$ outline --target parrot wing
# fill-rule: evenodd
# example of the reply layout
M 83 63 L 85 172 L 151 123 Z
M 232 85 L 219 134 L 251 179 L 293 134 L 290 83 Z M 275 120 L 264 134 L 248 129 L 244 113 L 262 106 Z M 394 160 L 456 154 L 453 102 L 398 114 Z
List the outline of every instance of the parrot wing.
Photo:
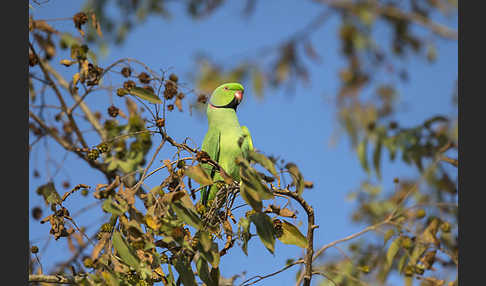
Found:
M 203 141 L 201 150 L 207 152 L 211 159 L 219 163 L 220 149 L 220 140 L 221 136 L 220 132 L 216 129 L 209 129 Z M 207 172 L 211 179 L 214 179 L 216 171 L 214 167 L 208 164 L 202 164 L 203 169 Z M 211 186 L 207 186 L 201 190 L 201 196 L 203 205 L 206 205 L 209 194 L 209 190 Z
M 254 150 L 254 148 L 251 135 L 249 129 L 245 126 L 241 126 L 242 131 L 245 136 L 245 140 L 249 141 L 248 142 L 249 150 L 252 151 Z

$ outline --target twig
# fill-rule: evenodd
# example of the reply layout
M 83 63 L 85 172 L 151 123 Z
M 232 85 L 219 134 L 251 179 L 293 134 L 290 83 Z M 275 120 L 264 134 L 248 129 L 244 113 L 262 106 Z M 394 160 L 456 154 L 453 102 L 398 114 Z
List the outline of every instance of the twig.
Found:
M 87 185 L 83 184 L 79 184 L 77 185 L 71 190 L 65 193 L 62 198 L 61 201 L 64 202 L 67 198 L 69 196 L 76 191 L 82 188 L 87 189 L 91 188 Z
M 29 46 L 31 50 L 34 55 L 38 60 L 39 65 L 46 79 L 49 83 L 49 85 L 54 91 L 61 105 L 62 109 L 66 114 L 70 122 L 72 127 L 81 143 L 83 147 L 87 148 L 88 146 L 74 119 L 72 115 L 67 113 L 68 108 L 60 91 L 57 86 L 52 79 L 48 71 L 45 66 L 44 61 L 39 57 L 34 48 L 32 44 L 32 43 L 29 42 Z
M 102 172 L 106 177 L 108 181 L 113 177 L 111 173 L 107 172 L 103 165 L 92 160 L 87 159 L 79 149 L 72 146 L 67 141 L 62 138 L 58 136 L 58 134 L 54 132 L 37 116 L 33 112 L 29 110 L 29 116 L 35 121 L 59 144 L 64 148 L 69 151 L 71 151 L 78 155 L 82 159 L 87 162 L 92 167 Z
M 440 159 L 442 161 L 449 163 L 455 167 L 458 167 L 458 161 L 459 160 L 455 159 L 445 156 L 441 156 Z
M 284 195 L 292 198 L 298 202 L 304 209 L 306 213 L 308 218 L 307 235 L 308 244 L 306 249 L 306 253 L 304 259 L 305 266 L 305 270 L 303 274 L 303 286 L 309 286 L 312 276 L 312 264 L 314 252 L 313 245 L 313 237 L 314 229 L 318 227 L 314 223 L 315 219 L 314 218 L 314 210 L 301 196 L 294 192 L 288 190 L 284 190 L 274 189 L 274 193 Z M 298 281 L 296 285 L 300 285 L 300 281 Z
M 136 193 L 142 184 L 146 177 L 147 172 L 148 170 L 151 166 L 159 152 L 165 144 L 166 140 L 162 140 L 162 141 L 157 148 L 155 152 L 147 166 L 144 170 L 144 171 L 139 181 L 134 187 L 131 191 L 132 194 L 136 194 Z
M 85 115 L 87 119 L 95 129 L 102 139 L 102 140 L 106 140 L 107 136 L 105 131 L 87 105 L 82 101 L 80 96 L 77 93 L 76 89 L 69 89 L 69 83 L 54 69 L 45 61 L 44 65 L 46 69 L 53 75 L 61 86 L 68 91 L 76 102 L 79 102 L 79 105 Z M 68 112 L 72 113 L 74 109 L 70 108 Z
M 81 283 L 85 278 L 86 280 L 86 276 L 72 276 L 50 275 L 36 275 L 33 274 L 29 275 L 29 283 L 36 282 L 52 283 L 65 284 L 76 284 Z
M 370 231 L 375 230 L 381 226 L 390 222 L 391 218 L 392 217 L 390 217 L 385 220 L 376 224 L 369 226 L 358 232 L 340 239 L 334 241 L 323 246 L 318 250 L 316 252 L 312 260 L 313 261 L 315 260 L 323 253 L 328 249 L 340 243 L 353 239 L 366 233 Z
M 319 271 L 315 271 L 311 274 L 317 274 L 322 276 L 333 283 L 334 285 L 339 286 L 339 284 L 338 284 L 326 274 L 323 272 Z
M 304 261 L 305 260 L 301 259 L 289 264 L 277 271 L 263 276 L 260 276 L 258 275 L 250 278 L 241 283 L 239 286 L 247 286 L 255 284 L 260 281 L 267 278 L 278 274 L 290 268 L 295 265 L 304 263 Z M 256 280 L 250 283 L 247 283 L 252 280 L 255 279 L 257 279 Z

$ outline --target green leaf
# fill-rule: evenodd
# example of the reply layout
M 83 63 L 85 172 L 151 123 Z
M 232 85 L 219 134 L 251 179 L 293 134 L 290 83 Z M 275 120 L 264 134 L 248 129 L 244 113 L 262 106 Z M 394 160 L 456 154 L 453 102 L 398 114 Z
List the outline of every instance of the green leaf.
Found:
M 303 177 L 300 171 L 297 166 L 293 163 L 287 163 L 285 167 L 289 172 L 291 176 L 293 181 L 293 185 L 296 187 L 296 191 L 298 195 L 301 195 L 304 189 L 304 185 L 305 186 Z
M 169 264 L 167 264 L 168 268 L 169 274 L 167 277 L 167 282 L 168 282 L 167 284 L 171 286 L 175 285 L 175 280 L 171 265 Z
M 211 269 L 210 276 L 212 277 L 213 281 L 218 281 L 219 284 L 220 272 L 219 267 L 216 267 Z
M 256 192 L 252 189 L 246 186 L 245 184 L 241 183 L 240 188 L 240 194 L 244 201 L 250 205 L 255 211 L 260 212 L 263 206 L 260 198 Z
M 192 226 L 197 229 L 201 229 L 201 220 L 198 215 L 197 213 L 190 209 L 185 207 L 181 202 L 177 201 L 171 204 L 172 208 L 179 218 L 180 218 L 186 223 Z
M 277 238 L 283 243 L 298 246 L 302 248 L 306 248 L 308 244 L 308 242 L 306 238 L 299 230 L 299 229 L 292 224 L 284 220 L 282 220 L 282 224 L 283 234 L 279 237 Z
M 251 160 L 252 160 L 258 163 L 271 173 L 273 176 L 277 178 L 278 176 L 277 172 L 273 163 L 269 158 L 264 155 L 263 154 L 252 151 L 249 151 L 248 154 L 248 159 Z
M 192 166 L 186 168 L 184 173 L 193 180 L 200 184 L 202 186 L 210 185 L 214 183 L 213 182 L 206 172 L 203 169 L 199 163 L 198 165 Z
M 392 236 L 393 236 L 395 231 L 393 230 L 395 229 L 390 229 L 385 233 L 384 238 L 384 243 L 385 245 Z
M 125 201 L 121 200 L 120 199 L 121 203 L 119 203 L 110 196 L 104 202 L 102 206 L 102 209 L 114 215 L 119 216 L 128 211 L 128 205 Z
M 115 230 L 113 233 L 112 240 L 113 245 L 118 254 L 123 262 L 132 267 L 138 270 L 140 267 L 140 262 L 134 251 L 130 245 L 128 245 L 128 244 L 119 232 Z
M 275 240 L 272 221 L 270 217 L 264 213 L 257 213 L 250 216 L 250 221 L 254 223 L 256 227 L 257 233 L 265 247 L 273 254 L 274 250 Z
M 70 48 L 71 46 L 76 44 L 79 45 L 81 44 L 79 40 L 68 33 L 63 33 L 60 38 L 60 45 L 66 47 L 66 48 Z
M 253 88 L 257 97 L 260 98 L 264 97 L 263 96 L 264 82 L 264 77 L 262 72 L 258 68 L 254 68 L 256 69 L 253 69 L 252 77 L 253 83 Z
M 381 136 L 379 136 L 373 153 L 373 165 L 378 178 L 381 179 L 381 175 L 380 168 L 381 158 L 383 141 L 383 137 Z
M 208 286 L 218 286 L 218 283 L 214 281 L 210 275 L 209 269 L 206 260 L 205 260 L 200 256 L 199 256 L 196 262 L 196 266 L 198 275 L 204 283 Z
M 199 243 L 197 247 L 202 257 L 214 267 L 218 267 L 220 261 L 220 257 L 217 243 L 215 243 L 211 241 L 210 249 L 206 251 L 201 243 Z
M 412 286 L 413 284 L 413 277 L 411 276 L 404 276 L 404 282 L 405 286 Z
M 393 260 L 400 248 L 401 242 L 402 237 L 398 237 L 394 240 L 393 240 L 388 249 L 386 255 L 386 269 L 388 270 L 392 266 Z
M 241 246 L 242 249 L 246 256 L 248 256 L 247 247 L 248 249 L 248 242 L 251 237 L 250 234 L 250 221 L 247 219 L 243 217 L 244 218 L 240 218 L 238 225 L 238 233 L 243 242 Z
M 183 286 L 197 286 L 197 284 L 195 280 L 195 277 L 189 262 L 187 262 L 183 257 L 178 259 L 177 258 L 175 265 L 174 265 L 176 269 L 179 274 L 179 277 L 182 282 Z
M 199 241 L 202 247 L 202 251 L 204 252 L 208 252 L 210 250 L 212 243 L 211 237 L 210 237 L 209 233 L 205 231 L 201 231 L 199 234 Z
M 118 278 L 108 271 L 103 271 L 101 274 L 106 283 L 106 285 L 111 286 L 116 286 L 120 285 L 120 281 Z
M 43 185 L 39 187 L 38 188 L 36 192 L 38 193 L 36 194 L 42 195 L 47 205 L 57 204 L 61 202 L 61 198 L 57 191 L 56 192 L 55 186 L 53 182 L 49 182 L 49 183 Z
M 267 199 L 271 199 L 275 197 L 264 182 L 263 184 L 263 180 L 256 170 L 250 166 L 249 162 L 240 157 L 237 160 L 240 167 L 240 175 L 242 184 L 249 190 L 253 191 L 254 193 L 249 192 L 254 198 L 255 200 L 259 201 Z
M 367 149 L 368 139 L 366 138 L 360 142 L 357 147 L 357 154 L 361 165 L 364 170 L 368 173 L 369 173 L 369 169 L 367 157 Z
M 134 87 L 129 90 L 129 94 L 131 94 L 140 98 L 148 101 L 155 104 L 160 104 L 163 102 L 162 101 L 158 96 L 151 92 L 146 89 L 139 87 Z
M 397 268 L 400 274 L 401 273 L 402 273 L 403 268 L 408 257 L 408 253 L 405 253 L 400 259 L 398 263 Z

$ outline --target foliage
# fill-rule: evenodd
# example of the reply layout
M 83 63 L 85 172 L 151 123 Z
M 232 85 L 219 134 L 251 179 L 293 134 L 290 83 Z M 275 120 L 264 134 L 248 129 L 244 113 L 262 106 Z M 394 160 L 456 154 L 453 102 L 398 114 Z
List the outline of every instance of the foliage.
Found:
M 235 244 L 248 256 L 248 240 L 257 239 L 273 254 L 277 241 L 305 249 L 306 256 L 289 262 L 282 271 L 298 264 L 303 265 L 296 278 L 308 286 L 312 275 L 323 275 L 322 285 L 359 285 L 367 281 L 373 285 L 384 285 L 392 274 L 401 275 L 408 284 L 414 276 L 426 285 L 445 285 L 444 273 L 457 273 L 458 256 L 457 221 L 457 184 L 449 165 L 457 166 L 458 162 L 449 155 L 457 149 L 457 118 L 445 115 L 433 116 L 418 126 L 402 127 L 394 118 L 398 92 L 394 86 L 374 77 L 375 71 L 387 67 L 403 81 L 407 80 L 407 68 L 392 68 L 403 58 L 417 55 L 433 63 L 436 47 L 411 27 L 418 24 L 435 36 L 455 40 L 457 36 L 454 31 L 433 21 L 436 14 L 456 13 L 457 1 L 406 1 L 408 5 L 401 5 L 393 1 L 317 1 L 327 8 L 308 28 L 298 32 L 263 56 L 271 55 L 271 61 L 244 60 L 231 67 L 219 65 L 205 58 L 200 61 L 196 81 L 197 93 L 180 83 L 177 74 L 156 73 L 143 63 L 129 58 L 119 60 L 106 67 L 99 66 L 92 48 L 97 43 L 121 43 L 130 29 L 151 14 L 170 15 L 166 1 L 160 0 L 118 1 L 116 5 L 124 16 L 120 21 L 108 17 L 106 11 L 109 1 L 87 1 L 84 11 L 73 16 L 73 23 L 80 36 L 55 30 L 45 21 L 29 18 L 29 82 L 31 150 L 38 141 L 48 138 L 104 176 L 107 183 L 77 185 L 62 196 L 49 179 L 36 190 L 51 210 L 40 222 L 51 224 L 50 234 L 56 239 L 67 239 L 75 253 L 82 253 L 85 248 L 92 247 L 90 257 L 77 256 L 59 267 L 58 274 L 62 274 L 69 266 L 76 265 L 75 282 L 84 285 L 151 285 L 159 281 L 166 285 L 220 285 L 225 279 L 220 276 L 220 259 L 230 251 L 239 251 Z M 301 195 L 312 186 L 294 163 L 277 160 L 262 153 L 252 152 L 247 159 L 238 157 L 242 182 L 212 181 L 200 166 L 201 162 L 220 167 L 197 148 L 171 138 L 167 132 L 167 112 L 191 112 L 192 108 L 202 110 L 208 95 L 220 82 L 250 79 L 257 96 L 264 96 L 267 88 L 274 88 L 309 80 L 303 57 L 317 63 L 320 57 L 312 46 L 309 35 L 333 14 L 340 16 L 339 42 L 347 65 L 339 71 L 341 85 L 337 97 L 337 119 L 355 149 L 359 162 L 370 177 L 348 196 L 357 203 L 352 219 L 370 226 L 357 234 L 323 246 L 315 252 L 313 247 L 314 213 Z M 76 224 L 64 203 L 77 191 L 88 196 L 91 188 L 99 206 L 111 218 L 100 226 L 95 236 L 90 238 Z M 391 161 L 401 161 L 418 171 L 420 178 L 402 180 L 396 178 L 393 187 L 387 191 L 381 184 L 383 155 L 386 151 Z M 105 119 L 88 104 L 86 98 L 100 89 L 108 89 L 110 94 L 125 99 L 125 108 L 113 105 L 105 107 L 109 118 Z M 329 248 L 370 231 L 381 239 L 354 240 L 343 257 L 318 258 Z M 194 17 L 208 16 L 225 1 L 187 1 L 187 12 Z M 47 90 L 53 93 L 59 103 L 52 118 L 45 118 L 44 106 L 34 109 Z M 220 190 L 209 206 L 200 205 L 196 197 L 202 186 L 218 184 Z M 290 219 L 296 219 L 298 211 L 286 207 L 287 200 L 296 200 L 305 211 L 308 222 L 305 234 Z M 173 157 L 151 171 L 157 153 L 168 146 L 174 148 Z M 390 27 L 390 42 L 380 45 L 373 32 L 381 24 Z M 110 87 L 102 80 L 107 73 L 119 73 L 119 81 Z M 161 177 L 160 184 L 146 188 L 144 180 L 156 173 Z M 88 136 L 80 127 L 82 117 L 96 132 L 96 136 Z M 67 81 L 55 67 L 57 61 L 73 74 Z M 366 88 L 375 89 L 375 97 L 366 101 L 361 95 Z M 36 206 L 32 216 L 38 220 L 42 217 L 42 210 Z M 254 1 L 248 1 L 247 13 L 256 7 Z M 249 279 L 241 284 L 249 285 L 264 278 Z M 243 215 L 235 214 L 240 202 L 243 206 Z M 143 111 L 150 112 L 150 119 L 144 118 Z M 32 261 L 29 274 L 36 272 Z

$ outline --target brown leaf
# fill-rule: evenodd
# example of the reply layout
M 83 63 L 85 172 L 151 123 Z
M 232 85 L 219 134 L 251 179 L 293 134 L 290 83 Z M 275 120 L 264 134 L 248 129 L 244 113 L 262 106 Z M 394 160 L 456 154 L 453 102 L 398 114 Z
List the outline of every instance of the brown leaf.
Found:
M 102 232 L 101 235 L 101 237 L 97 244 L 94 247 L 91 256 L 91 258 L 93 261 L 98 258 L 101 251 L 106 243 L 109 239 L 111 235 L 111 233 L 107 232 Z
M 99 37 L 103 37 L 103 34 L 102 34 L 99 22 L 96 17 L 95 13 L 91 12 L 90 14 L 91 18 L 91 22 L 92 26 L 96 31 L 99 36 Z
M 174 103 L 180 112 L 182 112 L 183 111 L 182 106 L 182 100 L 178 97 L 177 97 Z
M 122 183 L 119 188 L 118 192 L 121 196 L 132 208 L 135 202 L 134 194 L 131 190 L 130 188 L 124 188 L 124 184 Z
M 67 238 L 68 246 L 69 250 L 73 253 L 77 252 L 76 251 L 76 248 L 72 240 L 71 236 L 68 236 Z
M 34 20 L 32 23 L 32 25 L 33 29 L 37 29 L 43 31 L 47 33 L 50 33 L 59 34 L 59 32 L 50 26 L 46 21 L 42 20 Z
M 282 210 L 281 208 L 279 215 L 283 217 L 294 218 L 296 218 L 296 216 L 294 212 L 287 208 L 283 208 Z

